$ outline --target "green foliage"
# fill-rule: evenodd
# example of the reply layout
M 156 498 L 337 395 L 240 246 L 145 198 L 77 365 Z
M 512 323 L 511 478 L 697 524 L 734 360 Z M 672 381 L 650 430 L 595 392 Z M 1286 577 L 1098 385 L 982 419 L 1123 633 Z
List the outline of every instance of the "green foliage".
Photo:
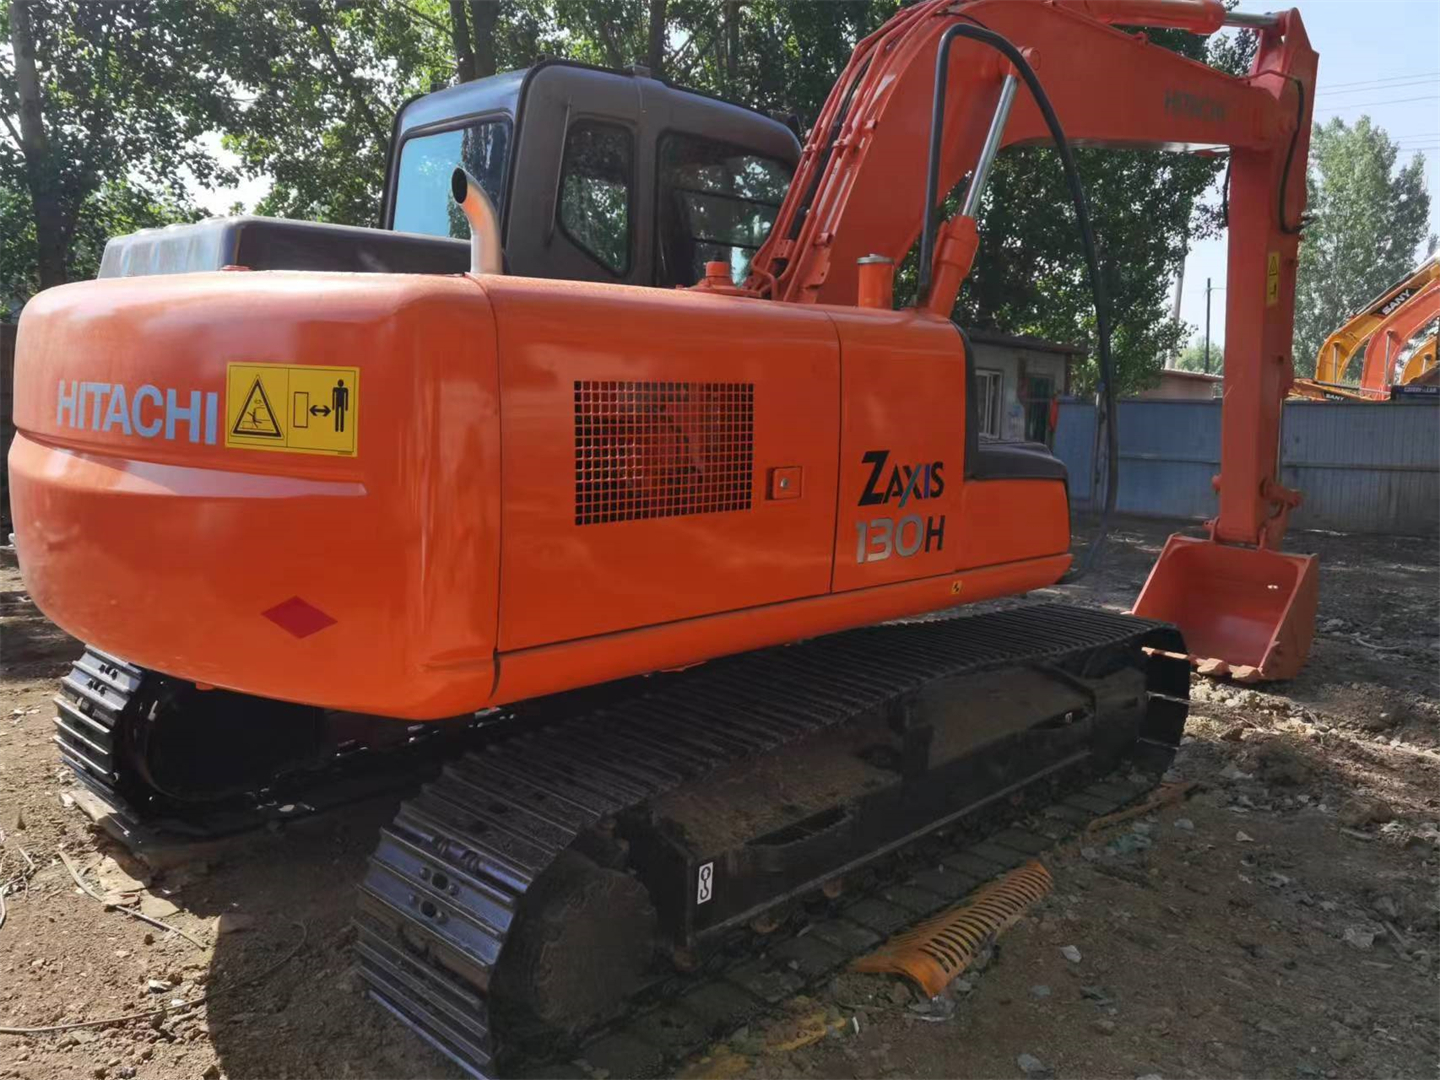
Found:
M 795 3 L 784 0 L 755 0 L 742 8 L 735 78 L 728 80 L 720 63 L 724 51 L 703 53 L 704 63 L 693 75 L 694 85 L 762 109 L 796 113 L 808 130 L 859 40 L 880 27 L 901 5 L 895 0 L 839 0 L 829 3 Z
M 200 138 L 229 124 L 234 103 L 216 67 L 211 12 L 186 0 L 92 3 L 57 0 L 0 0 L 0 21 L 12 45 L 0 55 L 0 219 L 0 300 L 23 300 L 34 288 L 93 272 L 100 229 L 122 231 L 194 216 L 187 185 L 230 180 Z M 38 98 L 25 92 L 18 65 L 28 59 L 38 77 Z M 12 19 L 12 4 L 26 3 L 19 19 Z
M 205 214 L 186 198 L 176 197 L 173 192 L 127 181 L 108 182 L 92 194 L 80 208 L 68 258 L 70 277 L 76 280 L 96 275 L 107 239 L 113 236 L 130 234 L 138 230 L 197 220 Z M 0 300 L 0 320 L 17 318 L 21 301 L 40 289 L 35 254 L 35 226 L 30 198 L 23 189 L 0 189 Z
M 377 225 L 394 115 L 408 98 L 453 84 L 458 78 L 451 4 L 439 0 L 213 0 L 239 35 L 226 70 L 248 98 L 225 138 L 226 147 L 239 155 L 246 175 L 271 177 L 272 189 L 255 209 L 262 214 L 358 225 Z M 583 35 L 568 34 L 551 7 L 536 0 L 508 0 L 499 4 L 491 38 L 498 71 L 528 67 L 543 55 L 567 53 L 593 61 L 600 59 Z M 609 0 L 596 0 L 595 10 L 618 6 Z
M 21 304 L 38 289 L 34 216 L 30 194 L 20 185 L 0 184 L 0 321 L 11 321 L 17 317 Z
M 1181 370 L 1195 372 L 1207 372 L 1203 338 L 1196 337 L 1177 354 L 1173 367 Z M 1213 340 L 1210 344 L 1208 373 L 1223 375 L 1224 364 L 1223 357 L 1223 343 Z
M 1430 200 L 1425 188 L 1423 155 L 1415 154 L 1407 165 L 1396 169 L 1398 149 L 1386 132 L 1364 115 L 1352 128 L 1337 118 L 1313 129 L 1308 177 L 1308 222 L 1299 254 L 1294 352 L 1297 375 L 1313 375 L 1318 352 L 1326 337 L 1369 301 L 1413 269 L 1422 243 L 1432 252 L 1437 238 L 1426 235 Z
M 244 173 L 271 177 L 272 189 L 256 208 L 261 214 L 361 225 L 375 225 L 393 115 L 406 97 L 449 81 L 451 43 L 438 18 L 448 18 L 448 7 L 430 3 L 438 23 L 426 23 L 403 5 L 377 2 L 321 3 L 314 0 L 220 0 L 215 6 L 236 38 L 228 52 L 227 75 L 237 86 L 243 103 L 227 131 L 225 146 L 239 156 Z

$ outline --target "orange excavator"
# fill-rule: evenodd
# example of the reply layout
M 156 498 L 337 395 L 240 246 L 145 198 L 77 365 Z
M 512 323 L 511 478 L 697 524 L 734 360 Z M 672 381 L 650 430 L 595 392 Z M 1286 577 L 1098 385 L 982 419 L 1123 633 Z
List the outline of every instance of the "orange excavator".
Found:
M 1435 364 L 1434 334 L 1432 326 L 1440 316 L 1440 278 L 1433 281 L 1394 310 L 1376 328 L 1366 345 L 1360 384 L 1361 390 L 1368 396 L 1382 400 L 1390 398 L 1392 387 L 1405 385 L 1417 379 Z M 1407 349 L 1413 342 L 1415 347 Z
M 1213 0 L 931 0 L 908 7 L 858 45 L 803 148 L 792 183 L 770 203 L 766 162 L 663 141 L 666 131 L 706 137 L 696 102 L 666 104 L 665 132 L 605 109 L 633 108 L 637 94 L 541 94 L 477 132 L 423 99 L 392 163 L 385 221 L 433 234 L 224 224 L 117 245 L 109 277 L 40 293 L 20 320 L 11 475 L 19 555 L 30 594 L 51 619 L 91 645 L 61 686 L 56 742 L 78 776 L 134 820 L 214 833 L 294 805 L 341 801 L 376 763 L 440 748 L 441 769 L 384 829 L 360 890 L 357 954 L 375 1000 L 472 1074 L 491 1074 L 518 1040 L 563 1037 L 613 1010 L 631 990 L 800 897 L 826 892 L 923 835 L 1116 767 L 1164 768 L 1183 732 L 1192 658 L 1276 679 L 1300 669 L 1314 628 L 1315 560 L 1278 551 L 1296 494 L 1276 477 L 1279 410 L 1290 384 L 1294 283 L 1316 62 L 1297 12 L 1244 16 Z M 1231 151 L 1227 377 L 1218 514 L 1206 539 L 1171 538 L 1130 616 L 1052 603 L 920 620 L 912 617 L 1053 585 L 1072 571 L 1066 470 L 1041 447 L 979 440 L 970 347 L 948 316 L 975 254 L 980 198 L 997 151 L 1012 145 L 1053 146 L 1062 162 L 1095 293 L 1104 396 L 1114 417 L 1107 302 L 1072 146 Z M 1114 26 L 1214 32 L 1229 24 L 1254 29 L 1260 48 L 1249 76 L 1229 77 Z M 896 311 L 893 269 L 919 239 L 919 302 Z M 592 281 L 525 278 L 551 243 Z M 699 261 L 694 287 L 664 290 L 620 283 L 639 266 L 680 277 Z M 447 207 L 403 194 L 430 191 L 447 152 L 456 164 Z M 690 169 L 662 198 L 626 186 L 674 167 Z M 453 268 L 456 223 L 470 231 L 469 270 Z M 941 222 L 943 198 L 965 180 L 959 214 Z M 562 134 L 536 126 L 549 105 Z M 738 133 L 733 105 L 714 114 Z
M 1317 354 L 1314 377 L 1295 380 L 1291 396 L 1313 400 L 1382 400 L 1388 397 L 1394 374 L 1385 375 L 1386 358 L 1393 359 L 1410 338 L 1399 339 L 1393 320 L 1428 310 L 1435 302 L 1434 290 L 1440 282 L 1440 255 L 1432 255 L 1412 272 L 1390 286 L 1328 336 Z M 1407 366 L 1399 381 L 1403 384 L 1417 378 L 1425 369 L 1424 357 L 1429 354 L 1422 345 L 1406 359 L 1415 361 L 1414 370 Z M 1359 387 L 1344 382 L 1347 371 L 1355 358 L 1364 355 L 1361 381 Z M 1412 327 L 1411 336 L 1426 323 L 1421 317 Z

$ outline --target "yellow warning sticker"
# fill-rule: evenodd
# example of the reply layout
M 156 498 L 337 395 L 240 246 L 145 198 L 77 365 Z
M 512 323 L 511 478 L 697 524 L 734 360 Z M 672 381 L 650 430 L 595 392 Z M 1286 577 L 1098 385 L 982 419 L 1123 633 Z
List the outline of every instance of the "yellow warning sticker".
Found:
M 1280 271 L 1280 256 L 1278 252 L 1269 252 L 1267 259 L 1266 288 L 1266 306 L 1276 306 L 1279 301 Z
M 226 420 L 226 445 L 231 447 L 346 456 L 355 456 L 358 444 L 359 371 L 350 367 L 231 363 L 227 369 Z

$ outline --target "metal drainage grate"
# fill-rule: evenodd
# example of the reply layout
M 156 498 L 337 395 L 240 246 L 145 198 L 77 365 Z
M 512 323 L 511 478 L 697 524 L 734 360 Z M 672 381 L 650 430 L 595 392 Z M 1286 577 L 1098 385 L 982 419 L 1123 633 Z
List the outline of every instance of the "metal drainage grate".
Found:
M 939 993 L 1000 935 L 1053 889 L 1053 881 L 1044 866 L 1034 860 L 981 887 L 959 907 L 944 912 L 891 939 L 879 950 L 854 962 L 853 967 L 856 971 L 898 974 L 911 978 L 932 997 Z

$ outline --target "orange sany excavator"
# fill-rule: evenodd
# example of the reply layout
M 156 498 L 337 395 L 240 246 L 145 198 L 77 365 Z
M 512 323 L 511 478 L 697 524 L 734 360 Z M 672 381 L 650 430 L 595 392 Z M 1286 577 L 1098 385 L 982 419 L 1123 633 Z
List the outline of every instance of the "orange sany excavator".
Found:
M 1428 292 L 1440 279 L 1440 256 L 1432 255 L 1418 267 L 1374 298 L 1327 337 L 1316 356 L 1314 377 L 1295 380 L 1292 396 L 1316 400 L 1373 400 L 1383 395 L 1345 383 L 1346 373 L 1354 359 L 1368 349 L 1378 330 L 1424 292 Z M 1383 363 L 1369 365 L 1367 352 L 1366 370 L 1372 372 L 1376 386 L 1380 386 Z M 1406 343 L 1391 340 L 1388 345 L 1381 345 L 1393 354 Z M 1406 382 L 1421 372 L 1417 371 L 1401 379 Z
M 1429 334 L 1407 353 L 1405 349 L 1440 317 L 1440 278 L 1433 281 L 1392 311 L 1375 329 L 1366 345 L 1360 383 L 1360 390 L 1370 398 L 1388 400 L 1393 386 L 1408 384 L 1435 364 L 1434 347 L 1427 345 L 1433 334 Z M 1396 371 L 1403 356 L 1404 367 Z
M 1191 656 L 1278 678 L 1299 668 L 1312 630 L 1316 563 L 1276 550 L 1297 497 L 1276 476 L 1279 409 L 1290 383 L 1294 278 L 1316 61 L 1297 12 L 1243 16 L 1212 0 L 932 0 L 907 8 L 859 44 L 815 125 L 771 230 L 739 284 L 715 261 L 696 288 L 673 290 L 507 276 L 496 236 L 521 218 L 517 194 L 498 216 L 481 186 L 457 172 L 453 195 L 473 234 L 471 271 L 395 273 L 223 269 L 111 278 L 42 292 L 21 315 L 11 473 L 18 548 L 28 589 L 49 617 L 91 646 L 63 683 L 56 737 L 67 762 L 128 821 L 219 832 L 258 815 L 339 800 L 359 768 L 436 746 L 463 746 L 384 829 L 360 890 L 357 945 L 361 970 L 376 1000 L 471 1073 L 490 1074 L 524 1037 L 561 1038 L 613 1010 L 632 989 L 797 898 L 825 892 L 921 835 L 1132 762 L 1162 769 L 1184 730 Z M 1109 400 L 1108 315 L 1072 146 L 1231 151 L 1227 375 L 1219 514 L 1206 540 L 1171 538 L 1131 616 L 1060 605 L 876 624 L 1056 584 L 1071 568 L 1066 473 L 1041 447 L 979 440 L 969 345 L 948 316 L 975 253 L 978 203 L 995 153 L 1007 145 L 1053 145 L 1060 154 L 1087 252 Z M 625 127 L 576 98 L 563 106 L 596 187 L 563 184 L 540 218 L 547 242 L 599 236 L 569 215 L 590 205 L 623 213 Z M 1253 28 L 1260 46 L 1250 75 L 1231 78 L 1116 27 Z M 709 227 L 745 178 L 698 172 L 686 211 Z M 916 307 L 894 310 L 892 271 L 919 238 L 921 289 Z M 356 229 L 323 242 L 378 250 L 382 234 Z M 960 214 L 940 224 L 942 197 L 968 176 Z M 541 137 L 515 118 L 516 169 Z M 155 265 L 187 270 L 182 256 L 161 251 Z M 623 242 L 601 252 L 625 266 Z

